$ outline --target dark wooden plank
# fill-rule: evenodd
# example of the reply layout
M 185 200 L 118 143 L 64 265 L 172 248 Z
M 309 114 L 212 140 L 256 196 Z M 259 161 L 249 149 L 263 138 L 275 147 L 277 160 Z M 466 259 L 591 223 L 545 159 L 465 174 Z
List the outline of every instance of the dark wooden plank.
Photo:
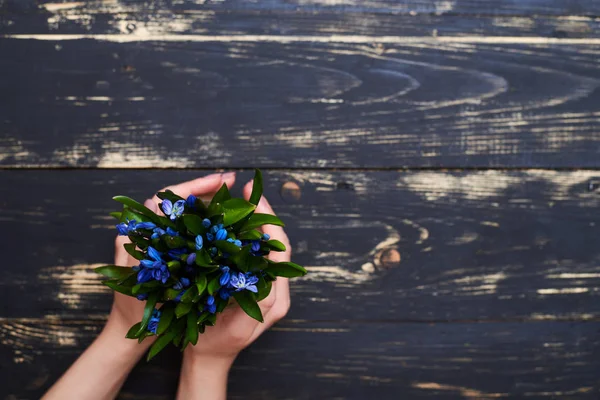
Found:
M 597 240 L 600 175 L 599 171 L 531 171 L 520 172 L 484 171 L 465 172 L 397 171 L 304 172 L 266 171 L 267 193 L 277 212 L 287 221 L 296 262 L 307 266 L 311 274 L 294 282 L 291 318 L 308 320 L 449 321 L 480 320 L 587 320 L 600 318 L 600 250 Z M 110 197 L 123 193 L 142 200 L 166 184 L 194 178 L 205 172 L 72 170 L 68 171 L 4 171 L 0 176 L 0 214 L 4 233 L 0 248 L 4 258 L 0 303 L 12 305 L 1 310 L 0 317 L 23 317 L 40 318 L 46 315 L 79 316 L 106 314 L 112 299 L 90 267 L 111 261 L 114 222 L 106 215 L 117 207 Z M 238 179 L 241 183 L 252 175 L 245 171 Z
M 0 165 L 7 167 L 55 166 L 116 168 L 263 167 L 478 167 L 499 166 L 522 167 L 599 167 L 598 144 L 600 137 L 600 118 L 595 105 L 600 100 L 599 45 L 412 42 L 371 46 L 365 44 L 319 43 L 146 42 L 118 43 L 90 40 L 52 41 L 0 39 L 0 52 L 8 56 L 0 60 L 1 92 L 9 94 L 0 100 Z
M 159 0 L 142 1 L 136 0 L 126 0 L 108 1 L 86 0 L 79 2 L 73 2 L 65 0 L 3 0 L 4 9 L 15 12 L 34 12 L 39 8 L 53 9 L 78 8 L 82 7 L 91 10 L 107 10 L 114 13 L 132 11 L 141 11 L 167 8 L 179 11 L 236 11 L 240 10 L 305 12 L 332 11 L 343 13 L 369 13 L 420 14 L 434 14 L 441 15 L 452 14 L 499 15 L 549 15 L 596 16 L 600 14 L 600 5 L 596 1 L 580 0 L 460 0 L 381 0 L 368 1 L 342 0 L 333 2 L 326 0 L 271 0 L 252 2 L 244 0 L 206 1 L 185 0 L 174 2 Z
M 455 14 L 448 15 L 426 14 L 408 14 L 365 12 L 351 12 L 330 9 L 314 10 L 265 10 L 190 10 L 164 6 L 149 9 L 132 6 L 119 5 L 114 9 L 94 3 L 71 2 L 66 4 L 41 7 L 32 12 L 9 12 L 7 4 L 0 5 L 0 31 L 5 34 L 120 34 L 141 36 L 150 35 L 187 34 L 200 35 L 310 35 L 327 36 L 332 35 L 403 36 L 423 36 L 427 37 L 470 36 L 546 37 L 555 38 L 600 38 L 599 20 L 591 16 L 530 16 L 512 15 L 478 16 Z
M 299 323 L 284 320 L 238 357 L 231 374 L 229 398 L 236 399 L 362 399 L 369 398 L 388 399 L 437 398 L 450 399 L 543 398 L 597 399 L 600 392 L 598 373 L 600 369 L 600 324 L 547 322 L 530 323 L 404 324 Z M 13 379 L 2 378 L 5 399 L 37 399 L 91 341 L 102 325 L 102 321 L 10 320 L 1 323 L 0 368 L 11 373 Z M 171 399 L 176 389 L 180 360 L 178 352 L 172 349 L 148 364 L 143 362 L 133 371 L 120 396 L 124 399 Z

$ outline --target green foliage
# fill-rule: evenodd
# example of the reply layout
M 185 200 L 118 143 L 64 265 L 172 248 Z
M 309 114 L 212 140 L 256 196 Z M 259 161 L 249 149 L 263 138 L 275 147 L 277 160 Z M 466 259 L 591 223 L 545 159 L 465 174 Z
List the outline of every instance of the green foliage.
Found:
M 255 176 L 253 181 L 253 185 L 251 195 L 249 201 L 251 204 L 258 205 L 259 202 L 263 192 L 263 181 L 262 174 L 260 170 L 256 169 L 255 172 Z
M 275 276 L 279 276 L 289 278 L 300 277 L 306 275 L 307 271 L 301 266 L 297 264 L 290 262 L 282 262 L 276 263 L 272 262 L 268 262 L 267 272 Z
M 235 198 L 233 199 L 229 199 L 222 203 L 223 209 L 223 223 L 226 227 L 234 224 L 242 219 L 247 216 L 255 210 L 256 205 L 252 204 L 244 199 Z
M 284 223 L 279 218 L 275 216 L 270 214 L 254 213 L 250 217 L 246 223 L 240 228 L 240 232 L 245 232 L 259 227 L 263 225 L 269 225 L 284 226 Z
M 248 291 L 241 291 L 239 292 L 234 292 L 233 296 L 239 305 L 246 314 L 251 317 L 260 322 L 263 322 L 263 319 L 261 311 L 256 299 L 252 293 Z
M 109 278 L 114 279 L 122 280 L 126 278 L 135 273 L 130 267 L 126 267 L 111 265 L 108 265 L 95 268 L 94 271 Z

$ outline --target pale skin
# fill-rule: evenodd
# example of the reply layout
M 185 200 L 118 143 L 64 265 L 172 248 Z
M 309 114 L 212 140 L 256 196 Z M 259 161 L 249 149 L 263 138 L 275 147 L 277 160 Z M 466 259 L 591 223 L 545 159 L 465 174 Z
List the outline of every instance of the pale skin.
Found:
M 276 322 L 285 316 L 290 307 L 289 279 L 279 278 L 273 284 L 270 295 L 259 303 L 265 323 L 251 319 L 237 306 L 228 307 L 218 318 L 215 327 L 207 327 L 206 332 L 200 337 L 196 346 L 189 345 L 184 352 L 177 399 L 194 400 L 221 400 L 226 398 L 227 378 L 229 370 L 239 352 L 253 342 Z M 145 302 L 115 292 L 113 305 L 107 323 L 97 338 L 44 396 L 43 400 L 85 399 L 94 400 L 115 399 L 130 371 L 153 343 L 153 338 L 148 338 L 141 345 L 134 340 L 126 339 L 125 335 L 129 328 L 140 320 Z M 235 183 L 235 173 L 210 175 L 166 188 L 185 198 L 191 194 L 203 198 L 210 198 L 225 183 L 229 188 Z M 263 231 L 286 245 L 287 251 L 268 255 L 273 261 L 290 261 L 291 251 L 289 240 L 283 229 L 276 226 L 263 226 Z M 139 264 L 122 247 L 129 239 L 120 235 L 115 242 L 115 264 L 133 266 Z M 264 196 L 257 207 L 257 212 L 275 214 Z M 156 196 L 143 204 L 157 213 L 159 200 Z M 252 186 L 250 181 L 244 188 L 244 197 L 249 198 Z

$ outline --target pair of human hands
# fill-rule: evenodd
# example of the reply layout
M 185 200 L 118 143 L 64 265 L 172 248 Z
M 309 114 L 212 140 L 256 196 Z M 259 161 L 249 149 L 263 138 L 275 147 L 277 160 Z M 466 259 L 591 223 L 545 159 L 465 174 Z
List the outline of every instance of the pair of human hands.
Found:
M 254 341 L 273 324 L 285 316 L 290 306 L 289 279 L 279 277 L 273 284 L 270 295 L 259 303 L 264 320 L 263 324 L 247 316 L 239 306 L 226 308 L 218 317 L 214 327 L 208 327 L 195 346 L 189 345 L 185 352 L 190 356 L 214 360 L 223 360 L 225 364 L 233 362 L 238 353 Z M 224 183 L 230 188 L 235 184 L 235 173 L 214 174 L 168 187 L 162 190 L 170 190 L 186 199 L 190 194 L 203 199 L 210 199 Z M 130 327 L 139 321 L 143 313 L 145 302 L 115 292 L 113 307 L 106 327 L 121 330 L 123 337 Z M 289 240 L 282 227 L 271 225 L 266 225 L 261 228 L 269 236 L 282 242 L 286 247 L 286 252 L 271 252 L 268 257 L 275 262 L 290 261 L 291 251 Z M 140 263 L 129 255 L 122 246 L 130 240 L 125 236 L 117 236 L 115 243 L 115 265 L 134 266 Z M 275 214 L 265 197 L 262 197 L 256 209 L 258 213 Z M 145 201 L 144 205 L 156 213 L 160 213 L 158 205 L 161 200 L 156 196 Z M 249 199 L 252 189 L 252 180 L 245 185 L 243 192 L 245 198 Z M 154 338 L 147 338 L 138 349 L 145 351 L 153 342 Z

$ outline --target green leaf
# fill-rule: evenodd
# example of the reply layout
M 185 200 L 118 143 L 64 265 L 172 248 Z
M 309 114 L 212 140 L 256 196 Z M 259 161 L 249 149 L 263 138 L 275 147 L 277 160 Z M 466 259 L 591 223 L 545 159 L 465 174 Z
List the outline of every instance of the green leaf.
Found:
M 221 251 L 229 253 L 230 255 L 238 253 L 241 250 L 238 246 L 233 243 L 229 242 L 225 240 L 218 240 L 214 242 L 214 246 L 221 250 Z
M 141 325 L 141 322 L 137 322 L 139 323 L 134 324 L 129 330 L 126 335 L 126 338 L 132 339 L 137 338 L 139 337 L 139 333 Z
M 151 291 L 160 285 L 160 282 L 156 281 L 149 281 L 151 282 L 140 283 L 142 284 L 137 284 L 132 287 L 132 293 L 135 294 L 143 293 L 147 293 Z
M 159 337 L 151 347 L 147 356 L 147 361 L 149 361 L 168 345 L 173 339 L 177 336 L 178 332 L 174 330 L 170 330 L 170 331 L 166 333 Z
M 192 302 L 192 300 L 196 297 L 197 293 L 197 289 L 196 286 L 192 286 L 187 289 L 184 294 L 181 298 L 181 302 L 187 303 Z
M 152 220 L 148 217 L 140 213 L 136 212 L 132 209 L 128 207 L 125 206 L 122 211 L 121 214 L 120 221 L 123 222 L 134 220 L 138 222 L 148 222 Z
M 121 219 L 121 214 L 123 213 L 119 212 L 112 212 L 110 213 L 109 214 L 109 215 L 115 218 L 120 221 Z
M 161 312 L 162 312 L 159 323 L 157 329 L 157 334 L 160 335 L 166 331 L 169 327 L 173 319 L 174 315 L 174 308 L 171 302 L 170 304 L 166 304 L 161 307 Z
M 198 296 L 201 296 L 206 289 L 207 287 L 207 279 L 205 275 L 199 275 L 196 279 L 196 286 L 198 294 Z
M 221 215 L 223 212 L 223 207 L 221 203 L 216 203 L 209 205 L 209 206 L 207 210 L 207 216 L 209 217 L 213 217 L 219 215 Z
M 209 207 L 209 209 L 211 205 L 218 204 L 223 204 L 223 203 L 231 198 L 228 188 L 226 184 L 223 184 L 221 187 L 213 197 L 210 203 Z
M 263 319 L 261 311 L 254 296 L 250 291 L 243 290 L 239 292 L 234 292 L 233 296 L 244 312 L 252 318 L 260 322 L 263 322 Z
M 95 268 L 94 271 L 109 278 L 122 280 L 127 278 L 131 275 L 136 273 L 129 267 L 125 267 L 112 265 L 108 265 Z
M 178 319 L 189 312 L 191 310 L 193 303 L 180 303 L 182 302 L 178 303 L 175 309 L 175 314 L 177 318 Z
M 219 289 L 221 287 L 220 282 L 220 276 L 216 276 L 208 283 L 207 290 L 210 296 L 216 293 Z
M 216 299 L 217 303 L 217 307 L 216 312 L 219 313 L 220 313 L 225 309 L 229 302 L 229 298 L 228 300 L 223 300 L 219 298 Z
M 246 272 L 251 271 L 253 272 L 261 270 L 267 267 L 267 262 L 263 257 L 259 256 L 255 256 L 251 254 L 251 244 L 243 246 L 241 250 L 237 253 L 232 255 L 231 259 L 242 272 Z
M 143 205 L 136 201 L 128 197 L 124 196 L 114 196 L 113 199 L 127 206 L 134 210 L 138 211 L 152 220 L 153 222 L 158 223 L 159 220 L 157 215 L 152 211 Z
M 204 323 L 207 325 L 212 326 L 214 326 L 216 321 L 216 314 L 209 314 L 205 319 Z
M 145 258 L 145 257 L 144 253 L 136 249 L 137 245 L 134 243 L 127 243 L 123 245 L 123 246 L 127 252 L 128 253 L 134 258 L 138 260 L 141 260 Z
M 157 292 L 155 292 L 150 294 L 147 300 L 144 308 L 144 312 L 143 317 L 141 323 L 140 330 L 137 332 L 139 333 L 143 332 L 147 328 L 149 320 L 155 308 L 159 295 Z
M 270 281 L 265 280 L 264 276 L 259 276 L 259 280 L 257 284 L 258 293 L 257 298 L 257 302 L 259 302 L 263 300 L 269 295 L 272 288 L 272 282 Z
M 187 242 L 183 237 L 179 236 L 175 236 L 163 235 L 161 238 L 165 244 L 166 244 L 169 249 L 175 249 L 185 247 L 187 247 Z
M 197 215 L 193 214 L 187 214 L 183 216 L 183 222 L 188 230 L 195 235 L 202 234 L 206 232 L 206 228 L 202 224 L 203 219 Z
M 254 211 L 256 207 L 255 205 L 250 203 L 243 199 L 239 198 L 236 198 L 227 200 L 223 204 L 223 223 L 225 226 L 229 226 L 239 221 Z
M 255 175 L 253 183 L 252 192 L 249 201 L 251 204 L 258 205 L 259 202 L 263 192 L 263 180 L 261 171 L 259 169 L 255 169 Z
M 165 289 L 163 299 L 164 300 L 166 301 L 173 300 L 179 295 L 180 291 L 180 290 L 169 288 L 170 289 Z
M 198 340 L 198 331 L 197 318 L 194 313 L 188 313 L 187 316 L 187 320 L 186 339 L 191 343 L 195 346 Z
M 132 292 L 130 287 L 126 287 L 119 284 L 119 280 L 106 280 L 108 281 L 104 281 L 101 283 L 108 287 L 117 292 L 130 296 L 135 297 L 135 296 Z
M 212 259 L 208 252 L 207 253 L 206 249 L 202 249 L 196 252 L 196 259 L 195 261 L 196 265 L 203 267 L 212 267 L 216 264 L 214 264 Z
M 236 239 L 245 240 L 259 240 L 261 239 L 263 235 L 261 231 L 255 230 L 249 230 L 238 235 Z
M 270 214 L 254 213 L 248 220 L 240 229 L 240 232 L 245 232 L 259 227 L 263 225 L 270 225 L 285 226 L 283 222 L 279 218 L 275 216 Z
M 277 263 L 269 262 L 269 265 L 267 269 L 267 272 L 273 275 L 278 276 L 290 278 L 304 276 L 307 272 L 303 267 L 297 264 L 290 262 L 281 262 Z
M 286 250 L 286 246 L 281 242 L 277 240 L 273 239 L 264 243 L 265 246 L 273 250 L 282 252 Z

